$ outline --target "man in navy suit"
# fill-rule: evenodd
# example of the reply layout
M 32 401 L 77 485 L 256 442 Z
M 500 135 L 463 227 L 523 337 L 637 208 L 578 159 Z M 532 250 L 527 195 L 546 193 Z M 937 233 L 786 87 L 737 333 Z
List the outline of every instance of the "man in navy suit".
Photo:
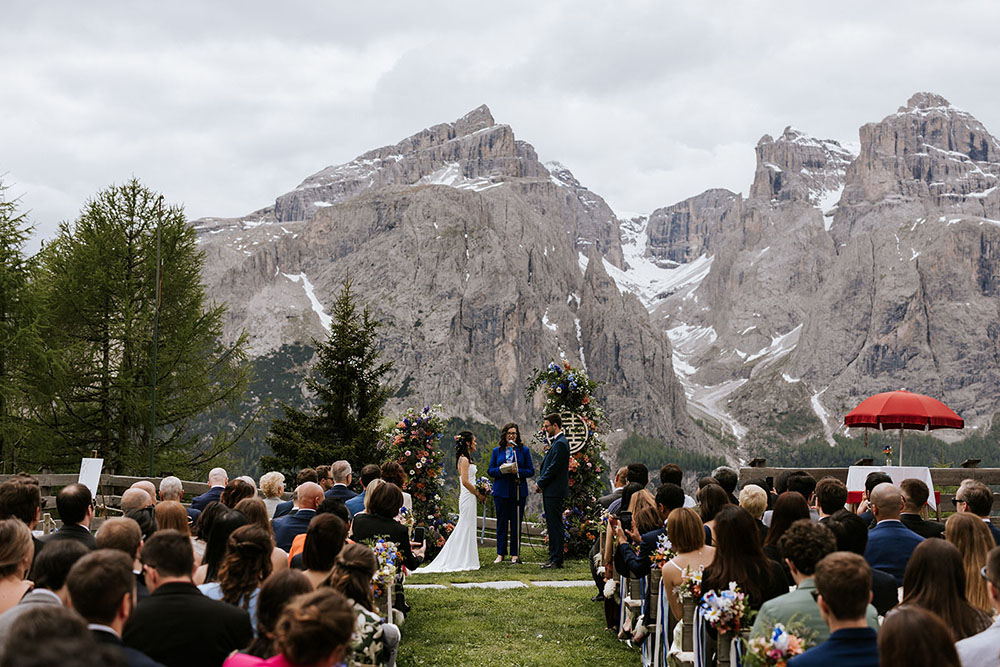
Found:
M 303 468 L 296 475 L 295 489 L 290 500 L 277 504 L 272 519 L 279 518 L 297 511 L 302 507 L 298 502 L 297 489 L 307 482 L 319 484 L 319 477 L 315 468 Z
M 330 468 L 330 474 L 333 481 L 333 485 L 330 489 L 326 490 L 324 495 L 326 499 L 336 499 L 345 502 L 358 495 L 349 488 L 352 481 L 352 469 L 350 463 L 345 460 L 337 460 Z
M 357 514 L 364 510 L 364 502 L 368 485 L 375 479 L 381 478 L 381 471 L 378 465 L 372 464 L 366 464 L 361 471 L 361 477 L 362 493 L 357 495 L 345 502 L 352 519 Z
M 978 480 L 968 479 L 963 481 L 955 495 L 954 501 L 958 512 L 969 512 L 981 517 L 989 529 L 996 545 L 1000 545 L 1000 530 L 989 519 L 993 501 L 993 494 L 989 486 Z
M 314 482 L 306 482 L 296 489 L 299 507 L 296 513 L 274 519 L 272 523 L 274 530 L 275 544 L 287 552 L 296 536 L 307 532 L 310 521 L 316 514 L 316 510 L 324 499 L 322 487 Z
M 871 491 L 870 498 L 873 515 L 878 523 L 869 532 L 868 542 L 864 555 L 865 559 L 871 567 L 880 569 L 892 575 L 901 587 L 905 570 L 913 551 L 924 538 L 906 527 L 899 519 L 903 506 L 902 491 L 891 483 L 881 483 Z
M 874 516 L 871 507 L 870 495 L 876 486 L 883 483 L 892 483 L 891 477 L 886 473 L 879 471 L 873 471 L 866 476 L 865 485 L 865 498 L 859 506 L 859 515 L 869 528 L 873 527 L 875 523 Z
M 878 667 L 879 661 L 876 631 L 867 625 L 866 611 L 872 596 L 870 569 L 864 559 L 854 553 L 836 552 L 825 557 L 817 564 L 814 578 L 819 612 L 832 632 L 827 640 L 788 661 L 788 667 L 825 667 L 833 665 L 841 665 L 855 667 Z
M 519 551 L 520 543 L 520 525 L 524 512 L 528 491 L 526 478 L 533 476 L 535 472 L 530 450 L 522 443 L 517 425 L 512 423 L 506 426 L 501 434 L 501 444 L 492 449 L 488 473 L 493 478 L 492 491 L 497 517 L 496 540 L 497 554 L 496 563 L 502 562 L 508 551 L 508 542 L 513 563 L 520 563 Z
M 642 577 L 648 575 L 652 566 L 651 556 L 657 548 L 660 537 L 666 533 L 665 522 L 671 511 L 684 506 L 685 496 L 680 486 L 670 483 L 660 485 L 657 491 L 655 500 L 658 513 L 664 525 L 657 529 L 641 535 L 638 555 L 629 543 L 620 522 L 616 522 L 616 528 L 619 544 L 618 549 L 621 559 L 634 577 Z
M 167 476 L 162 479 L 159 486 L 159 490 L 161 501 L 174 501 L 181 502 L 183 497 L 183 488 L 181 480 L 174 476 Z M 189 508 L 186 508 L 189 524 L 193 524 L 201 514 L 200 510 Z
M 550 440 L 550 447 L 543 459 L 535 488 L 537 493 L 542 493 L 548 540 L 549 560 L 541 567 L 546 568 L 562 568 L 564 556 L 564 528 L 562 515 L 565 501 L 569 494 L 569 458 L 570 454 L 568 442 L 562 430 L 561 419 L 557 412 L 544 417 L 543 428 Z
M 211 488 L 206 492 L 194 498 L 191 503 L 191 508 L 199 511 L 203 510 L 209 503 L 219 501 L 222 493 L 228 483 L 228 474 L 225 469 L 217 467 L 212 469 L 209 473 L 208 478 L 208 482 Z

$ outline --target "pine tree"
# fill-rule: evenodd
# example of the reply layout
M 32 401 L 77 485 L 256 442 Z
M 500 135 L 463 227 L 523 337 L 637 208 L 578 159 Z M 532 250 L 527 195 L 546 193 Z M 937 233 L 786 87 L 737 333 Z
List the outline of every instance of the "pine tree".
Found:
M 43 336 L 55 359 L 45 369 L 47 394 L 39 404 L 38 418 L 44 426 L 40 436 L 54 445 L 54 453 L 73 459 L 96 448 L 105 461 L 105 470 L 116 472 L 147 472 L 150 460 L 151 409 L 153 386 L 154 321 L 158 286 L 161 294 L 156 341 L 156 408 L 154 454 L 157 468 L 179 472 L 202 467 L 234 443 L 232 436 L 222 433 L 213 437 L 196 433 L 197 422 L 212 410 L 235 403 L 247 386 L 249 370 L 245 360 L 245 335 L 228 345 L 220 343 L 225 306 L 206 304 L 201 278 L 203 255 L 197 248 L 196 236 L 179 206 L 164 207 L 161 196 L 134 180 L 107 188 L 87 203 L 75 224 L 63 224 L 56 239 L 42 250 L 38 282 L 45 301 Z M 160 285 L 156 286 L 158 233 L 160 238 Z
M 341 458 L 359 466 L 378 461 L 377 448 L 382 411 L 392 390 L 382 382 L 392 368 L 392 362 L 382 362 L 378 343 L 378 330 L 381 325 L 372 315 L 367 305 L 359 315 L 349 275 L 344 282 L 333 309 L 333 320 L 327 341 L 314 341 L 317 359 L 313 375 L 307 378 L 306 385 L 314 397 L 314 409 L 302 410 L 283 404 L 283 417 L 272 421 L 268 442 L 275 456 L 261 458 L 261 468 L 291 470 L 297 468 L 331 463 Z

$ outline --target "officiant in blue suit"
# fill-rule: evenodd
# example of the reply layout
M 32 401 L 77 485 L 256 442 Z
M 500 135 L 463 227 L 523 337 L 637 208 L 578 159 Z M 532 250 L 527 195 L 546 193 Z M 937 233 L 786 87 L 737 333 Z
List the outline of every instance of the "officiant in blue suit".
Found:
M 545 417 L 543 428 L 550 440 L 550 447 L 543 459 L 536 485 L 536 492 L 542 493 L 548 540 L 549 561 L 541 566 L 544 568 L 563 568 L 565 535 L 562 516 L 566 498 L 569 496 L 569 461 L 570 453 L 568 441 L 562 430 L 561 417 L 554 413 Z
M 509 423 L 501 429 L 500 444 L 492 450 L 488 473 L 494 481 L 492 493 L 496 509 L 497 523 L 496 529 L 497 555 L 495 563 L 501 563 L 508 552 L 508 541 L 512 563 L 519 563 L 520 529 L 528 493 L 527 479 L 535 474 L 530 450 L 523 445 L 517 424 Z

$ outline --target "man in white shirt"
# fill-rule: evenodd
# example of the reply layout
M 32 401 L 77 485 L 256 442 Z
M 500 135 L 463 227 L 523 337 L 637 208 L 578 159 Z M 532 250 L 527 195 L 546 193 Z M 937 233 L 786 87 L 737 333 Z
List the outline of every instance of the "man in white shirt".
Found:
M 985 630 L 977 634 L 957 642 L 956 647 L 962 664 L 967 666 L 988 667 L 997 667 L 1000 663 L 1000 619 Z M 986 565 L 981 573 L 987 580 L 987 586 L 990 599 L 995 610 L 1000 610 L 1000 575 L 1000 547 L 990 550 Z

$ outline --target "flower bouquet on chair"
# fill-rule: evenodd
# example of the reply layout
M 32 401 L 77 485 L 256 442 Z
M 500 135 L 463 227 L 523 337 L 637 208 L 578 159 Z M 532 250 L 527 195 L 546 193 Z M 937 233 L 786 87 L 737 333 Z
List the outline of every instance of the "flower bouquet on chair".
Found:
M 687 652 L 693 651 L 693 632 L 694 614 L 696 606 L 701 597 L 702 569 L 692 570 L 688 566 L 682 574 L 680 584 L 673 589 L 682 605 L 682 631 L 681 650 Z
M 702 597 L 699 611 L 702 621 L 718 633 L 717 646 L 717 661 L 719 665 L 729 664 L 732 647 L 736 645 L 737 658 L 742 649 L 742 644 L 738 639 L 741 631 L 749 625 L 748 613 L 750 609 L 745 595 L 735 582 L 730 582 L 729 588 L 718 592 L 714 590 L 707 591 Z M 699 646 L 703 644 L 702 640 L 697 642 Z
M 788 631 L 783 624 L 778 623 L 773 627 L 770 637 L 758 636 L 749 640 L 743 656 L 743 665 L 747 667 L 785 667 L 788 660 L 802 653 L 811 643 L 801 634 L 794 634 Z

